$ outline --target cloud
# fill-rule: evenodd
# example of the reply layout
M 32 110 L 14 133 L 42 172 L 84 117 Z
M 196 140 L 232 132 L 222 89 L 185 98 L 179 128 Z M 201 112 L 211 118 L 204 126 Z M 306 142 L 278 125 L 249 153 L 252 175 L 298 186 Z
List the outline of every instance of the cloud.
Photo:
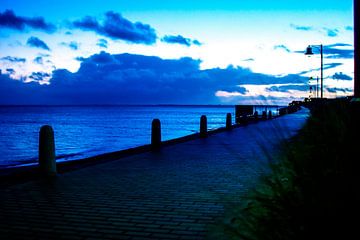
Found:
M 33 59 L 33 63 L 40 64 L 38 65 L 43 65 L 44 63 L 45 58 L 47 58 L 51 56 L 48 54 L 39 53 L 38 56 Z M 49 60 L 46 60 L 46 63 L 53 63 Z
M 80 45 L 78 42 L 72 41 L 68 43 L 64 42 L 61 42 L 60 45 L 68 47 L 73 50 L 77 50 L 79 49 L 79 45 Z
M 245 87 L 239 87 L 237 90 L 232 92 L 220 90 L 216 91 L 215 96 L 220 97 L 227 97 L 225 98 L 232 97 L 236 97 L 246 95 L 244 94 L 248 93 L 248 91 Z
M 39 48 L 50 51 L 50 49 L 45 42 L 36 37 L 32 37 L 34 36 L 30 37 L 27 41 L 27 45 L 32 47 Z
M 4 57 L 0 58 L 0 60 L 4 61 L 8 61 L 14 63 L 25 63 L 26 61 L 26 59 L 24 58 L 15 57 L 9 56 Z
M 350 59 L 354 58 L 354 50 L 352 46 L 352 45 L 344 43 L 338 43 L 330 45 L 325 45 L 323 51 L 325 58 L 334 59 Z M 340 47 L 352 47 L 351 49 L 347 49 L 339 48 Z
M 249 62 L 255 61 L 255 59 L 253 58 L 250 58 L 246 59 L 242 60 L 242 61 Z
M 52 76 L 48 73 L 44 72 L 32 72 L 32 74 L 28 77 L 31 79 L 38 82 L 41 82 L 45 80 L 50 77 Z
M 10 75 L 15 73 L 15 70 L 12 68 L 7 68 L 6 70 L 7 74 L 9 74 Z
M 347 75 L 342 73 L 342 72 L 338 73 L 335 73 L 332 77 L 333 79 L 338 80 L 352 80 L 353 78 Z
M 345 26 L 345 30 L 349 31 L 353 31 L 355 29 L 351 26 Z
M 309 85 L 305 84 L 299 85 L 294 85 L 288 84 L 290 85 L 273 86 L 266 88 L 267 91 L 274 92 L 289 92 L 291 90 L 301 91 L 305 91 L 305 92 L 309 90 Z
M 171 35 L 166 35 L 160 40 L 163 42 L 165 42 L 171 44 L 177 44 L 184 45 L 188 47 L 190 47 L 192 44 L 200 46 L 202 44 L 197 40 L 191 40 L 190 38 L 186 38 L 180 35 L 175 36 Z
M 126 19 L 120 14 L 110 11 L 105 13 L 105 18 L 102 22 L 98 21 L 95 17 L 87 16 L 80 20 L 72 22 L 72 27 L 77 28 L 88 31 L 93 31 L 101 35 L 109 37 L 115 40 L 123 40 L 131 43 L 144 44 L 150 45 L 156 43 L 157 36 L 155 30 L 150 25 L 139 22 L 134 23 Z
M 202 43 L 195 39 L 195 40 L 192 41 L 192 44 L 199 46 L 203 45 L 202 44 Z
M 80 62 L 87 60 L 86 59 L 86 58 L 79 56 L 74 58 L 76 59 L 75 60 L 79 61 Z
M 352 47 L 353 45 L 345 43 L 334 43 L 336 44 L 327 45 L 325 46 L 330 48 L 337 47 Z
M 313 27 L 309 26 L 302 26 L 294 24 L 290 24 L 290 27 L 296 30 L 303 31 L 309 31 L 314 29 Z
M 99 39 L 96 45 L 103 48 L 108 48 L 108 41 L 105 39 Z
M 343 65 L 343 63 L 326 63 L 328 64 L 324 64 L 323 67 L 324 70 L 329 69 L 335 68 L 339 66 Z M 317 70 L 321 70 L 319 69 L 321 68 L 317 69 Z
M 339 92 L 346 93 L 352 93 L 353 91 L 353 89 L 347 88 L 326 88 L 327 91 L 331 93 L 335 93 Z
M 33 62 L 37 64 L 42 65 L 43 63 L 43 57 L 39 56 L 38 56 L 34 58 Z
M 325 27 L 321 28 L 315 28 L 311 26 L 302 26 L 294 24 L 290 24 L 290 27 L 294 29 L 294 30 L 301 31 L 317 31 L 323 34 L 325 33 L 326 36 L 331 37 L 337 37 L 340 31 L 339 29 L 335 28 L 329 28 Z M 348 27 L 345 27 L 347 31 L 348 29 L 349 31 Z
M 275 45 L 274 48 L 274 50 L 280 49 L 286 51 L 287 52 L 291 52 L 289 48 L 288 48 L 284 45 Z
M 334 37 L 338 36 L 339 32 L 339 30 L 335 28 L 336 29 L 322 28 L 325 30 L 328 37 Z
M 0 11 L 0 28 L 7 28 L 16 30 L 20 31 L 24 31 L 26 28 L 30 28 L 44 31 L 50 33 L 54 32 L 57 28 L 52 24 L 45 22 L 44 18 L 40 17 L 34 17 L 32 18 L 17 16 L 15 14 L 12 10 L 5 10 L 2 14 Z
M 217 68 L 204 70 L 199 69 L 201 61 L 187 57 L 178 59 L 163 59 L 158 57 L 129 54 L 110 54 L 103 51 L 86 58 L 78 58 L 81 62 L 79 70 L 73 73 L 65 69 L 54 70 L 51 75 L 50 85 L 30 85 L 32 93 L 29 102 L 36 104 L 153 104 L 218 104 L 224 101 L 236 101 L 240 98 L 246 99 L 248 91 L 244 85 L 249 84 L 255 85 L 270 84 L 302 84 L 307 82 L 308 78 L 297 75 L 291 75 L 280 77 L 252 72 L 250 69 L 230 66 L 224 69 Z M 43 82 L 50 78 L 50 73 L 33 72 L 29 78 L 34 81 Z M 12 99 L 14 103 L 21 104 L 24 99 L 15 92 Z M 10 101 L 0 96 L 0 104 Z

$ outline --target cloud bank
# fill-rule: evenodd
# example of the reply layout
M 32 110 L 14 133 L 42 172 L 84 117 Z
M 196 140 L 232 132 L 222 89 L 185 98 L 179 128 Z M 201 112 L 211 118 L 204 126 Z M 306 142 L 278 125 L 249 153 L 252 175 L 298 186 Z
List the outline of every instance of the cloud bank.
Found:
M 0 96 L 0 104 L 207 104 L 236 103 L 247 98 L 248 91 L 244 85 L 289 84 L 302 84 L 307 83 L 308 79 L 295 74 L 281 77 L 257 73 L 245 68 L 230 66 L 224 69 L 216 68 L 204 70 L 199 69 L 201 61 L 187 57 L 178 59 L 162 59 L 158 57 L 129 54 L 110 54 L 103 51 L 86 58 L 78 58 L 81 63 L 79 70 L 73 73 L 65 69 L 56 69 L 52 73 L 40 72 L 33 72 L 27 81 L 32 80 L 31 84 L 11 79 L 6 73 L 2 75 L 0 84 L 3 92 L 11 93 L 11 97 L 7 94 Z M 50 85 L 40 85 L 39 83 L 47 81 L 51 76 Z M 258 99 L 264 99 L 260 95 Z

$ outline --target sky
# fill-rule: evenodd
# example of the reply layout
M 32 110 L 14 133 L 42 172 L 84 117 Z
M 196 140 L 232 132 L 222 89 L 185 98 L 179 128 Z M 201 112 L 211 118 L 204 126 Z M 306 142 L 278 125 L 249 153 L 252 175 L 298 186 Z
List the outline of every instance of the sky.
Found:
M 0 0 L 0 104 L 270 104 L 285 105 L 291 101 L 316 96 L 316 80 L 320 75 L 320 63 L 319 44 L 324 45 L 324 97 L 335 97 L 353 95 L 353 7 L 351 0 L 305 0 L 301 1 L 283 0 L 274 1 L 262 0 L 255 1 L 249 0 L 146 1 L 98 0 L 87 1 L 67 0 L 58 1 L 32 0 Z M 310 57 L 303 55 L 307 45 L 313 45 L 314 55 Z

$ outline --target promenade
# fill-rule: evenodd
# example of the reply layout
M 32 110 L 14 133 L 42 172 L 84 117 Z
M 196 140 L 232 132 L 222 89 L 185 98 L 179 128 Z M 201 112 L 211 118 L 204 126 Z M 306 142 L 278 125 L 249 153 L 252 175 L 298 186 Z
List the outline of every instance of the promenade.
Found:
M 267 163 L 270 157 L 276 156 L 280 142 L 294 135 L 305 123 L 308 110 L 302 109 L 296 113 L 223 132 L 204 138 L 164 147 L 158 151 L 139 154 L 100 164 L 94 165 L 60 174 L 53 180 L 42 179 L 0 188 L 0 238 L 5 240 L 10 239 L 204 239 L 215 224 L 222 221 L 227 210 L 242 201 L 241 197 L 251 188 L 262 173 L 267 170 Z

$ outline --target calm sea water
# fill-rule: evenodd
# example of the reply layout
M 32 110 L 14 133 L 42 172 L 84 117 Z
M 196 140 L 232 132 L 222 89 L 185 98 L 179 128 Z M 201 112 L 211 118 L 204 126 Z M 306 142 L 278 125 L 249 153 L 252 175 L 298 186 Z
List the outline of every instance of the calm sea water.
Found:
M 50 106 L 29 107 L 17 106 L 15 107 L 0 107 L 0 168 L 37 162 L 38 138 L 38 133 L 41 126 L 47 124 L 52 126 L 55 132 L 56 152 L 59 160 L 72 160 L 125 149 L 150 143 L 151 125 L 152 119 L 160 118 L 162 126 L 162 140 L 168 140 L 198 132 L 200 116 L 204 114 L 208 116 L 208 129 L 220 128 L 225 125 L 226 113 L 234 113 L 234 106 L 85 106 L 72 107 L 66 106 Z

